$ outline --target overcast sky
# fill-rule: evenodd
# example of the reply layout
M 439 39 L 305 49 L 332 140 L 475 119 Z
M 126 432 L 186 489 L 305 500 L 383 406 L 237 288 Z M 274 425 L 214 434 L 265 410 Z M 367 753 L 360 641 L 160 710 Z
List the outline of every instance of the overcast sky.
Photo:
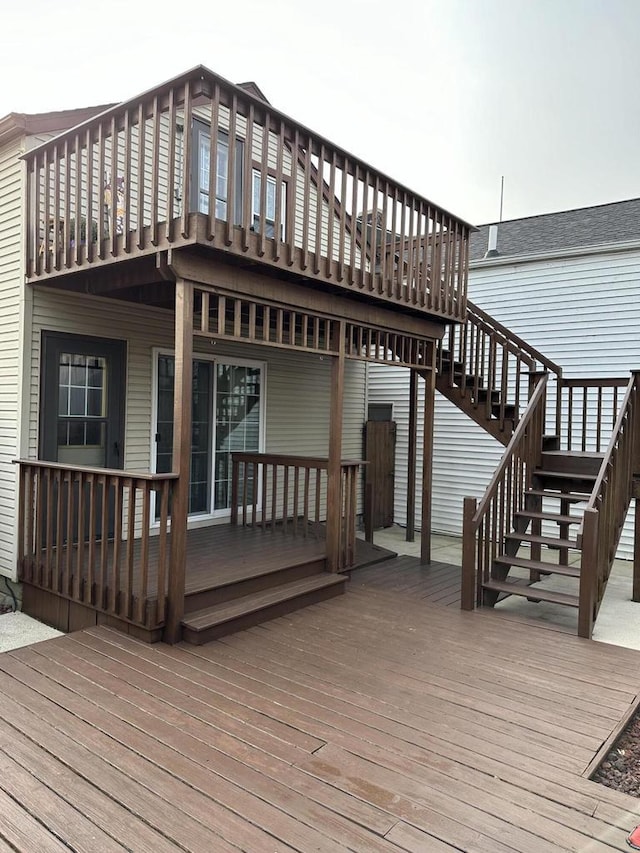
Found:
M 184 2 L 116 0 L 98 4 L 88 0 L 21 0 L 3 5 L 0 38 L 0 113 L 49 111 L 123 100 L 200 63 L 234 82 L 255 80 L 275 106 L 428 198 L 477 224 L 498 219 L 500 176 L 505 175 L 504 218 L 512 218 L 640 196 L 640 0 L 365 0 L 329 0 L 314 4 L 291 0 L 188 0 Z

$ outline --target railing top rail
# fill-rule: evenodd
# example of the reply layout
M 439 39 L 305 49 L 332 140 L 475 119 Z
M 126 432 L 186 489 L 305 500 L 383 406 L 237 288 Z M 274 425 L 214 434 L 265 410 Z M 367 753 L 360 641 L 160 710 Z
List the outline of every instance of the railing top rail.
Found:
M 121 469 L 114 469 L 97 467 L 81 466 L 73 464 L 66 464 L 44 460 L 24 459 L 15 459 L 13 464 L 23 465 L 38 468 L 47 468 L 72 472 L 129 479 L 143 480 L 153 482 L 161 482 L 167 480 L 177 480 L 179 475 L 176 473 L 158 473 L 136 472 L 128 471 Z
M 554 374 L 558 377 L 562 377 L 562 367 L 548 358 L 517 335 L 512 330 L 505 326 L 474 303 L 467 298 L 467 308 L 468 314 L 473 314 L 500 332 L 506 339 L 514 344 L 529 355 L 533 359 L 541 364 L 550 372 Z
M 204 66 L 200 65 L 180 75 L 132 98 L 116 105 L 47 141 L 25 153 L 22 158 L 29 162 L 40 155 L 44 150 L 56 148 L 66 140 L 74 138 L 81 132 L 124 114 L 140 104 L 162 96 L 186 86 L 189 82 L 199 80 L 211 87 L 218 86 L 222 91 L 226 91 L 232 99 L 246 103 L 253 107 L 255 117 L 268 113 L 270 117 L 283 121 L 294 131 L 298 131 L 301 144 L 309 141 L 332 152 L 340 159 L 347 160 L 356 168 L 376 175 L 377 179 L 392 186 L 400 192 L 412 196 L 470 231 L 477 231 L 476 227 L 385 174 L 316 132 L 309 129 L 284 113 L 241 87 L 232 83 Z M 182 103 L 179 97 L 173 100 L 177 107 Z M 201 94 L 211 94 L 205 89 Z
M 476 531 L 489 504 L 496 492 L 510 458 L 512 457 L 515 449 L 521 441 L 529 424 L 534 416 L 537 406 L 543 401 L 549 374 L 545 372 L 541 376 L 529 401 L 528 405 L 509 442 L 497 467 L 473 518 L 473 530 Z
M 627 377 L 588 377 L 568 378 L 562 377 L 560 380 L 561 385 L 567 387 L 620 387 L 627 386 L 629 381 Z
M 260 463 L 286 465 L 290 467 L 309 467 L 325 469 L 328 467 L 328 459 L 320 457 L 311 457 L 295 455 L 260 453 L 261 452 L 232 452 L 232 461 L 244 462 L 256 461 Z M 340 464 L 343 466 L 356 466 L 369 464 L 364 460 L 350 459 L 343 459 Z
M 612 456 L 620 433 L 629 408 L 630 408 L 634 390 L 639 380 L 639 374 L 633 373 L 627 383 L 627 389 L 622 403 L 620 407 L 607 449 L 603 459 L 587 505 L 587 509 L 596 509 L 596 504 L 608 475 L 608 466 Z M 580 525 L 581 532 L 584 525 Z

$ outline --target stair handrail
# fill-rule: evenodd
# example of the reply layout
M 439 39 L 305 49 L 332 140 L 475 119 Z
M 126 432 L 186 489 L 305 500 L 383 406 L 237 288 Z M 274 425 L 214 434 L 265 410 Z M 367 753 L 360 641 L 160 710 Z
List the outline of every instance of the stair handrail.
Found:
M 546 394 L 549 372 L 534 373 L 535 387 L 530 395 L 528 404 L 478 505 L 476 498 L 465 496 L 463 528 L 462 609 L 472 610 L 475 604 L 480 605 L 482 597 L 482 582 L 489 578 L 491 567 L 497 555 L 498 544 L 503 541 L 507 525 L 511 525 L 515 512 L 524 507 L 524 491 L 530 487 L 534 469 L 540 466 L 546 409 Z
M 514 345 L 524 352 L 528 354 L 530 358 L 542 365 L 548 372 L 559 378 L 563 375 L 562 367 L 547 357 L 516 334 L 482 309 L 471 300 L 467 299 L 467 313 L 471 312 L 486 323 L 490 325 L 502 334 L 508 340 Z
M 578 533 L 578 543 L 582 549 L 582 568 L 580 582 L 579 635 L 590 637 L 594 621 L 604 594 L 626 516 L 633 493 L 633 479 L 640 462 L 639 410 L 640 386 L 640 371 L 633 371 L 606 451 L 586 507 Z

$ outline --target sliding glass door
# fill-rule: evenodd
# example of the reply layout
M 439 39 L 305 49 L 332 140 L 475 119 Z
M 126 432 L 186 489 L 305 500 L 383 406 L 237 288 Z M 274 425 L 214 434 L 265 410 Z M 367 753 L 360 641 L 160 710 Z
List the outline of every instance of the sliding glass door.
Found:
M 259 364 L 237 363 L 231 361 L 194 359 L 193 375 L 192 431 L 189 514 L 193 516 L 218 516 L 227 514 L 230 508 L 232 467 L 231 454 L 238 451 L 261 451 L 263 444 L 263 366 Z M 156 414 L 154 430 L 155 444 L 155 470 L 161 474 L 172 470 L 174 371 L 174 357 L 163 353 L 157 355 L 156 374 Z

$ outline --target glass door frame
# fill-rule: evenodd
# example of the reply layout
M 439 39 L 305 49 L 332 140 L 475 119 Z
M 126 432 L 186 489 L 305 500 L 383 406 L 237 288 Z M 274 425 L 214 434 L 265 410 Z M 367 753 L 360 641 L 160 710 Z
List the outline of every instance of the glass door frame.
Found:
M 188 525 L 190 529 L 205 526 L 215 521 L 221 522 L 230 518 L 231 512 L 229 508 L 214 510 L 215 496 L 215 457 L 216 435 L 217 365 L 224 364 L 256 368 L 260 370 L 259 452 L 263 454 L 266 442 L 266 379 L 267 365 L 265 361 L 193 351 L 193 361 L 205 361 L 213 363 L 211 419 L 209 435 L 210 439 L 210 500 L 208 512 L 193 513 L 188 516 Z M 160 356 L 175 357 L 175 351 L 168 347 L 153 347 L 152 352 L 152 383 L 150 453 L 150 469 L 155 473 L 157 466 L 157 444 L 156 439 L 158 416 L 158 361 Z M 159 521 L 155 516 L 155 495 L 152 496 L 150 529 L 159 528 Z M 258 499 L 260 498 L 261 480 L 258 481 Z

